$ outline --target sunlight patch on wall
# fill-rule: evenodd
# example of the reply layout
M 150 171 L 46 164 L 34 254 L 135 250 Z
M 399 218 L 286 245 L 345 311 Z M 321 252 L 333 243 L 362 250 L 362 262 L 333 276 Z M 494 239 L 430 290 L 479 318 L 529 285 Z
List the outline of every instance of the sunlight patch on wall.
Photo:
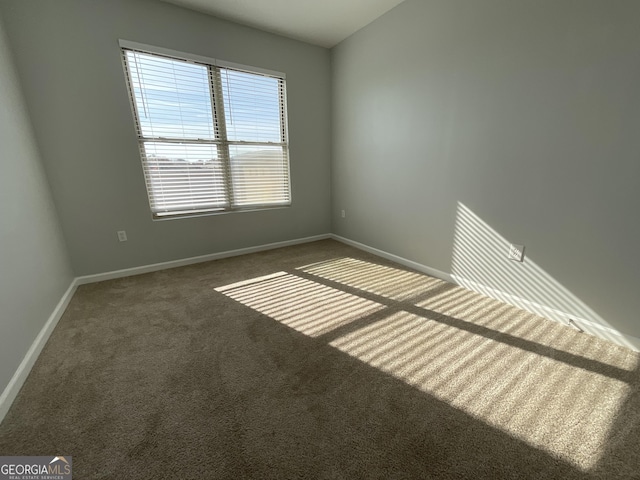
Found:
M 635 350 L 640 350 L 640 340 L 620 333 L 592 309 L 546 272 L 527 256 L 522 263 L 509 261 L 506 257 L 510 242 L 491 227 L 465 205 L 458 202 L 452 261 L 452 272 L 456 282 L 465 287 L 566 325 L 571 319 L 584 331 Z

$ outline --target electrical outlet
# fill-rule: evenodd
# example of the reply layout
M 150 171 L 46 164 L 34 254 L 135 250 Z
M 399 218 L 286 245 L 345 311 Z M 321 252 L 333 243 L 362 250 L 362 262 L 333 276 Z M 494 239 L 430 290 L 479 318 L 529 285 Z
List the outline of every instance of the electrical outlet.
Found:
M 524 258 L 524 251 L 525 247 L 521 245 L 510 244 L 508 255 L 508 259 L 514 261 L 523 262 Z
M 127 236 L 126 231 L 117 231 L 118 239 L 120 242 L 124 242 L 128 240 Z
M 341 217 L 344 218 L 346 217 L 346 212 L 343 208 L 343 210 L 341 210 Z

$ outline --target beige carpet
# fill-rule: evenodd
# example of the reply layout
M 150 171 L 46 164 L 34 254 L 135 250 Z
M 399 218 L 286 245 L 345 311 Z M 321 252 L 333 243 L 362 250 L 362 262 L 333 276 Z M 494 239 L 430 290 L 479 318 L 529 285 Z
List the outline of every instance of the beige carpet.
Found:
M 335 478 L 534 479 L 640 478 L 640 381 L 639 354 L 435 279 L 411 271 L 333 241 L 325 241 L 80 287 L 0 429 L 0 455 L 71 455 L 77 479 L 246 478 Z

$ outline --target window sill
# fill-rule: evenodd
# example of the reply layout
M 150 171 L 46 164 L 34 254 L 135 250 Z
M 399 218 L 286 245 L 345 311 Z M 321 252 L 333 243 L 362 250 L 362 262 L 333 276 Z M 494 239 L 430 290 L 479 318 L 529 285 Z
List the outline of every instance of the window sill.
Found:
M 224 210 L 203 211 L 199 212 L 160 216 L 153 216 L 151 220 L 161 222 L 173 220 L 194 218 L 242 213 L 266 211 L 267 210 L 276 210 L 287 209 L 291 207 L 290 203 L 285 205 L 269 206 L 261 207 Z

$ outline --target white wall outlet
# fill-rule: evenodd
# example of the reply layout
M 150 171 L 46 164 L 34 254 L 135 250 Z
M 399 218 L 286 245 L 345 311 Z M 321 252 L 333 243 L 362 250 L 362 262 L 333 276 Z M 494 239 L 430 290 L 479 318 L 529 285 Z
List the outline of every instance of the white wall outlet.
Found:
M 346 217 L 346 212 L 343 208 L 343 210 L 341 210 L 341 217 L 344 218 Z
M 508 259 L 514 261 L 523 262 L 524 258 L 524 251 L 525 247 L 521 245 L 510 244 L 508 255 Z
M 127 237 L 126 231 L 118 231 L 117 234 L 118 235 L 118 239 L 120 242 L 124 242 L 128 240 Z

